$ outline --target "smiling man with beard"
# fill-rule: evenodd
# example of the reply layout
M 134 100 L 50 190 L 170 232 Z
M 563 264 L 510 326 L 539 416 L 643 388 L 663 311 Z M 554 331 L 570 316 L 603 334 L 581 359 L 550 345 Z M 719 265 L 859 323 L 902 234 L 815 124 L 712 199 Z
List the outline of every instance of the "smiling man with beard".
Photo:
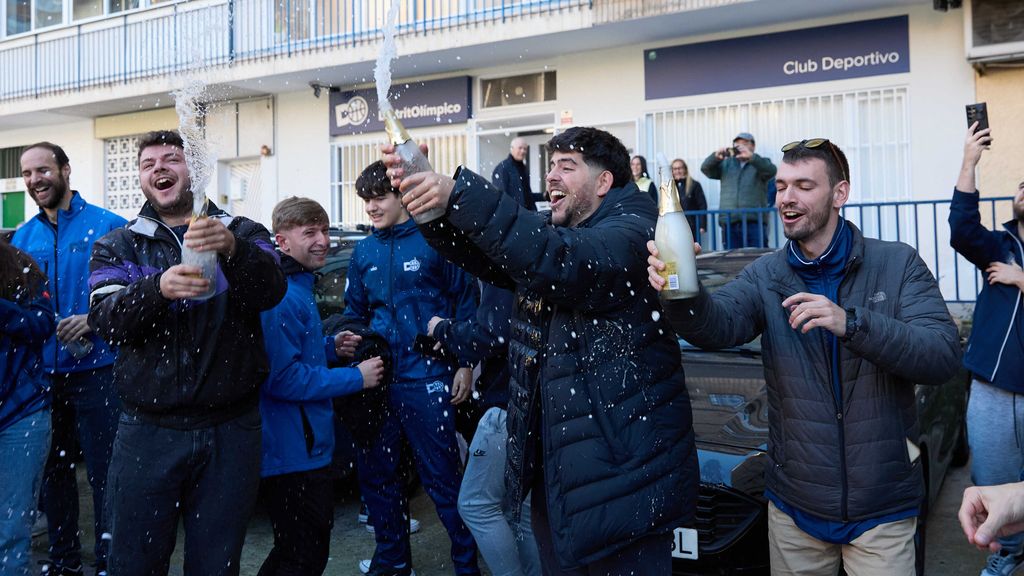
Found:
M 835 575 L 842 560 L 846 573 L 855 576 L 880 574 L 915 575 L 914 537 L 919 506 L 925 496 L 920 451 L 909 439 L 917 438 L 914 383 L 941 384 L 954 375 L 960 356 L 958 334 L 933 276 L 912 246 L 867 238 L 839 214 L 850 195 L 849 166 L 841 149 L 825 138 L 788 143 L 776 177 L 776 202 L 788 244 L 748 265 L 737 278 L 710 295 L 702 288 L 698 297 L 666 302 L 666 313 L 679 335 L 701 348 L 716 349 L 745 344 L 760 334 L 767 389 L 769 433 L 765 496 L 769 501 L 769 548 L 773 575 Z M 659 291 L 665 284 L 657 272 L 664 267 L 652 242 L 648 281 Z
M 972 448 L 971 473 L 974 483 L 980 487 L 1020 481 L 1024 468 L 1024 450 L 1019 441 L 1018 431 L 1024 418 L 1024 403 L 1019 400 L 1024 392 L 1024 315 L 1021 302 L 1024 289 L 1024 245 L 1024 182 L 1019 182 L 1013 202 L 1013 219 L 1004 223 L 1002 229 L 990 230 L 984 227 L 979 209 L 979 194 L 975 181 L 975 169 L 983 153 L 991 143 L 990 129 L 978 130 L 976 125 L 969 128 L 965 141 L 963 162 L 950 207 L 951 246 L 985 274 L 987 280 L 978 296 L 968 348 L 963 363 L 973 376 L 967 413 L 968 438 Z M 1024 563 L 1024 534 L 1015 534 L 999 539 L 1001 550 L 990 555 L 981 576 L 1008 576 Z
M 261 425 L 258 406 L 260 386 L 270 374 L 259 313 L 277 306 L 288 288 L 266 228 L 248 219 L 230 216 L 210 203 L 209 216 L 190 223 L 193 190 L 179 134 L 165 131 L 146 134 L 139 141 L 140 184 L 147 201 L 135 221 L 95 242 L 90 265 L 91 306 L 89 318 L 100 337 L 120 348 L 113 375 L 123 404 L 109 475 L 111 535 L 110 572 L 119 576 L 167 574 L 179 520 L 185 529 L 184 573 L 204 575 L 237 575 L 246 526 L 254 505 L 260 476 Z M 205 301 L 190 300 L 209 288 L 198 267 L 180 264 L 183 243 L 198 251 L 215 251 L 219 259 L 215 294 Z
M 52 384 L 52 438 L 43 481 L 43 502 L 48 523 L 50 576 L 83 575 L 79 529 L 79 498 L 73 455 L 81 445 L 92 491 L 94 510 L 94 549 L 97 573 L 105 572 L 108 543 L 101 535 L 109 530 L 104 504 L 107 474 L 117 424 L 119 404 L 113 383 L 112 365 L 116 355 L 95 333 L 87 321 L 89 302 L 89 254 L 94 241 L 127 223 L 122 217 L 86 202 L 81 195 L 70 187 L 71 165 L 65 152 L 60 146 L 47 142 L 40 142 L 26 147 L 21 157 L 22 174 L 29 194 L 39 207 L 39 213 L 17 230 L 11 244 L 30 254 L 47 277 L 58 322 L 55 332 L 43 346 L 42 361 Z
M 578 126 L 553 137 L 547 144 L 551 159 L 546 181 L 551 203 L 551 220 L 526 209 L 463 166 L 452 179 L 431 172 L 403 175 L 399 160 L 385 147 L 385 161 L 409 211 L 415 215 L 438 205 L 448 208 L 445 217 L 420 228 L 430 244 L 446 257 L 489 284 L 515 290 L 508 355 L 510 367 L 506 480 L 510 524 L 516 525 L 521 503 L 531 493 L 531 515 L 544 573 L 578 576 L 641 574 L 667 576 L 671 570 L 671 534 L 675 527 L 691 524 L 695 514 L 698 472 L 690 406 L 677 344 L 654 291 L 644 285 L 645 243 L 653 237 L 657 207 L 632 183 L 628 152 L 614 135 L 592 128 Z

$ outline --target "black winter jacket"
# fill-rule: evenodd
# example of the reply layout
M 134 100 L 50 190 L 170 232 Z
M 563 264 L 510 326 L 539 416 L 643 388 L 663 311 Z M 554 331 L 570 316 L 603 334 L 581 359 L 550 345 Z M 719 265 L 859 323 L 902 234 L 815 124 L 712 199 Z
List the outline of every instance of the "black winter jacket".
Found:
M 652 238 L 656 215 L 654 204 L 632 184 L 609 191 L 597 211 L 586 221 L 573 228 L 551 226 L 544 216 L 527 210 L 469 170 L 460 169 L 446 217 L 424 227 L 424 235 L 437 250 L 483 280 L 516 290 L 509 348 L 509 440 L 506 473 L 507 501 L 516 511 L 535 481 L 544 481 L 554 547 L 564 566 L 586 564 L 607 556 L 645 535 L 667 532 L 693 521 L 699 480 L 690 406 L 677 342 L 646 279 L 646 242 Z M 537 455 L 542 455 L 543 478 L 535 478 Z
M 492 184 L 516 200 L 522 205 L 531 210 L 536 210 L 535 200 L 534 200 L 528 174 L 525 169 L 521 173 L 520 166 L 524 166 L 518 162 L 510 155 L 496 166 L 492 174 Z
M 288 288 L 266 228 L 246 218 L 230 216 L 211 204 L 210 217 L 218 218 L 235 234 L 236 252 L 230 260 L 220 257 L 217 293 L 207 301 L 167 300 L 158 290 L 162 272 L 181 262 L 181 244 L 174 234 L 160 219 L 147 202 L 136 219 L 126 227 L 113 231 L 94 243 L 90 265 L 90 303 L 89 322 L 103 339 L 119 348 L 113 375 L 125 408 L 160 426 L 184 429 L 212 426 L 246 413 L 258 404 L 260 387 L 269 373 L 259 312 L 276 307 Z
M 862 328 L 839 346 L 843 406 L 838 410 L 831 380 L 831 363 L 822 327 L 804 334 L 790 327 L 783 299 L 808 289 L 787 262 L 788 245 L 749 264 L 736 279 L 709 296 L 703 289 L 697 298 L 668 302 L 665 310 L 679 334 L 697 346 L 714 349 L 747 343 L 760 334 L 767 389 L 769 431 L 766 487 L 788 504 L 823 519 L 846 522 L 877 517 L 918 506 L 924 494 L 920 459 L 910 462 L 907 440 L 917 438 L 914 383 L 941 385 L 956 373 L 961 355 L 958 334 L 933 275 L 910 245 L 865 238 L 849 221 L 854 241 L 839 292 L 839 306 L 854 308 Z

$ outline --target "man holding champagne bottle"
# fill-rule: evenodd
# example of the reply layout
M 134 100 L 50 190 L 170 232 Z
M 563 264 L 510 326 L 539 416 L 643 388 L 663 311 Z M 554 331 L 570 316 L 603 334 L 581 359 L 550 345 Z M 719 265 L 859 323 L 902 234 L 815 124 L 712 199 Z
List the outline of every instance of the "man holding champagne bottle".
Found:
M 532 519 L 544 573 L 582 575 L 633 573 L 668 575 L 671 570 L 670 544 L 673 528 L 693 523 L 699 479 L 691 413 L 677 344 L 654 292 L 644 285 L 643 245 L 654 236 L 655 207 L 631 182 L 628 152 L 615 136 L 595 128 L 575 127 L 553 137 L 547 144 L 551 157 L 546 183 L 552 210 L 550 222 L 462 166 L 453 179 L 430 171 L 407 175 L 392 145 L 382 148 L 392 181 L 404 194 L 403 202 L 413 215 L 438 208 L 445 213 L 438 220 L 419 225 L 426 239 L 437 251 L 487 283 L 516 290 L 508 355 L 510 365 L 506 499 L 516 521 L 523 499 L 532 492 Z
M 942 383 L 957 371 L 960 354 L 958 335 L 933 275 L 910 245 L 867 238 L 839 212 L 850 196 L 849 166 L 840 148 L 823 137 L 787 144 L 776 179 L 776 203 L 788 244 L 750 264 L 735 279 L 710 296 L 702 287 L 696 297 L 666 301 L 666 312 L 676 331 L 690 342 L 709 350 L 739 345 L 764 334 L 761 343 L 767 388 L 769 432 L 765 496 L 769 499 L 769 547 L 773 574 L 835 574 L 841 561 L 850 576 L 880 574 L 915 575 L 914 529 L 924 489 L 920 451 L 909 438 L 916 438 L 914 382 Z M 649 244 L 649 283 L 660 291 L 667 284 L 660 274 L 665 266 L 653 244 Z

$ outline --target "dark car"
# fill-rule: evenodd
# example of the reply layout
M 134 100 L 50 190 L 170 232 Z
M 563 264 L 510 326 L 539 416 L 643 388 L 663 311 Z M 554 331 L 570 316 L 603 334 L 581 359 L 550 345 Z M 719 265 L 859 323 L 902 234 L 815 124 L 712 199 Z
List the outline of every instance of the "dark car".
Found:
M 749 344 L 720 351 L 703 351 L 680 339 L 687 386 L 691 400 L 701 476 L 696 524 L 695 528 L 676 528 L 673 546 L 673 575 L 708 574 L 767 574 L 769 570 L 767 523 L 767 502 L 763 494 L 768 432 L 766 386 L 761 359 L 760 336 Z M 968 454 L 964 418 L 969 375 L 963 370 L 946 383 L 920 383 L 915 386 L 920 434 L 916 443 L 920 447 L 927 493 L 918 524 L 918 574 L 923 573 L 925 526 L 929 504 L 935 501 L 948 467 L 966 465 Z M 768 251 L 763 249 L 741 249 L 698 256 L 699 275 L 705 287 L 711 292 L 736 277 L 745 266 Z

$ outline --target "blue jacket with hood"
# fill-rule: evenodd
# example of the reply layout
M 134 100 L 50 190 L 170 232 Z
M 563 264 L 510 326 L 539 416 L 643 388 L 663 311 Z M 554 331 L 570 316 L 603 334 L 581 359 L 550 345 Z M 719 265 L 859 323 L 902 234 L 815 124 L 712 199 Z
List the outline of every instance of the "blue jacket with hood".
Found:
M 1022 294 L 1018 287 L 999 283 L 992 285 L 985 281 L 978 296 L 973 318 L 973 327 L 963 359 L 964 366 L 977 378 L 1014 393 L 1024 393 L 1024 312 L 1022 308 Z M 1024 247 L 1018 234 L 1017 220 L 1006 222 L 1002 230 L 989 230 L 982 225 L 978 206 L 980 194 L 954 190 L 949 217 L 952 247 L 983 272 L 993 262 L 1015 263 L 1024 266 Z
M 276 307 L 261 313 L 263 332 L 271 373 L 261 389 L 261 405 L 263 452 L 260 475 L 264 477 L 321 468 L 330 464 L 335 442 L 332 398 L 362 391 L 362 376 L 357 368 L 327 368 L 327 360 L 336 361 L 333 337 L 325 337 L 313 294 L 314 275 L 289 256 L 281 255 L 281 266 L 287 277 L 288 287 L 285 297 Z
M 409 382 L 439 377 L 451 373 L 453 367 L 447 363 L 424 356 L 413 349 L 417 334 L 426 334 L 429 320 L 434 316 L 458 320 L 469 320 L 475 314 L 475 294 L 472 278 L 455 265 L 447 261 L 425 242 L 412 218 L 383 230 L 374 229 L 372 235 L 360 241 L 354 249 L 349 267 L 345 297 L 346 307 L 344 315 L 361 321 L 387 340 L 391 350 L 395 382 Z
M 57 225 L 51 223 L 43 210 L 17 230 L 12 239 L 11 244 L 29 254 L 48 277 L 54 311 L 62 318 L 78 314 L 87 314 L 89 310 L 89 261 L 93 242 L 113 230 L 124 226 L 128 221 L 117 214 L 87 203 L 77 191 L 72 191 L 72 198 L 68 211 L 58 210 Z M 86 335 L 94 344 L 92 351 L 82 359 L 75 359 L 57 339 L 54 332 L 43 346 L 43 365 L 48 373 L 69 373 L 96 369 L 114 364 L 115 355 L 108 345 L 93 331 Z
M 40 358 L 43 343 L 55 328 L 53 309 L 49 294 L 42 289 L 40 294 L 35 295 L 27 302 L 14 301 L 0 298 L 0 398 L 0 432 L 22 419 L 49 405 L 50 397 L 48 392 L 49 380 L 43 370 Z

